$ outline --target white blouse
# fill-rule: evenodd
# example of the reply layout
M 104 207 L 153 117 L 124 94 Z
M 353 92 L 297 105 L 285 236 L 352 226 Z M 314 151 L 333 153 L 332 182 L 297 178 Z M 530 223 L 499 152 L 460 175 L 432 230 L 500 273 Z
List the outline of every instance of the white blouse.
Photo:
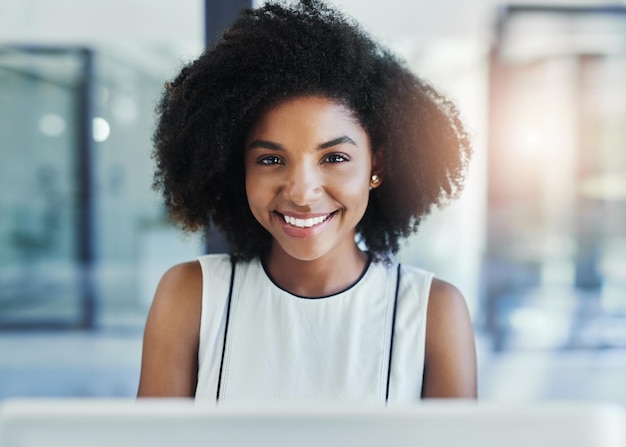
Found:
M 371 262 L 355 284 L 342 292 L 325 297 L 307 298 L 294 295 L 276 285 L 268 275 L 259 259 L 236 263 L 233 276 L 229 255 L 206 255 L 199 258 L 203 274 L 202 307 L 198 360 L 199 366 L 196 398 L 225 402 L 248 402 L 292 400 L 320 401 L 334 400 L 385 403 L 389 402 L 414 401 L 420 399 L 424 364 L 426 314 L 432 274 L 411 266 Z

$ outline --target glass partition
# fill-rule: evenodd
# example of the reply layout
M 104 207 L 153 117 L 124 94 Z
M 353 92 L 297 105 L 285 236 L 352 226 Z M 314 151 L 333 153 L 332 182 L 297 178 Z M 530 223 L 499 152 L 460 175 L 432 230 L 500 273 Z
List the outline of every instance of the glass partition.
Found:
M 487 326 L 493 332 L 497 349 L 573 349 L 626 347 L 626 150 L 626 9 L 622 7 L 599 8 L 583 7 L 562 8 L 520 7 L 506 8 L 500 21 L 499 39 L 491 60 L 488 235 L 486 282 Z
M 171 50 L 158 48 L 140 52 L 112 46 L 96 50 L 58 47 L 4 47 L 0 51 L 0 144 L 2 161 L 0 165 L 0 328 L 133 328 L 141 331 L 158 279 L 172 263 L 195 258 L 204 248 L 199 237 L 183 236 L 168 220 L 159 198 L 152 190 L 151 136 L 154 128 L 154 110 L 167 74 L 178 68 L 180 62 Z
M 90 296 L 89 285 L 80 279 L 80 245 L 87 229 L 81 225 L 79 159 L 87 148 L 81 147 L 80 115 L 88 112 L 83 108 L 84 80 L 88 73 L 90 54 L 81 50 L 61 49 L 4 48 L 0 53 L 0 226 L 0 326 L 48 325 L 61 326 L 85 325 L 89 322 L 88 308 Z

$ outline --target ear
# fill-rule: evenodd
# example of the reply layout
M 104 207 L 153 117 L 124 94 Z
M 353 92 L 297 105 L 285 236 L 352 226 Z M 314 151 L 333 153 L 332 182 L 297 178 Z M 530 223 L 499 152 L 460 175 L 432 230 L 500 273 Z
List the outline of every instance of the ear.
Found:
M 383 158 L 383 150 L 379 149 L 372 154 L 372 162 L 370 182 L 370 189 L 378 188 L 382 182 L 384 176 L 384 172 L 383 165 L 384 167 Z

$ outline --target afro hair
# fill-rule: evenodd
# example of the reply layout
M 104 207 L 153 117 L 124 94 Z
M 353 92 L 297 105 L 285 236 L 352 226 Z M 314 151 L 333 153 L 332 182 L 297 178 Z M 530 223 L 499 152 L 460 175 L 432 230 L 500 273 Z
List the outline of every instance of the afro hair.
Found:
M 271 236 L 253 217 L 246 198 L 243 156 L 245 138 L 258 117 L 267 109 L 288 98 L 309 95 L 323 96 L 349 108 L 369 135 L 373 152 L 382 151 L 384 180 L 379 188 L 372 190 L 366 212 L 357 227 L 357 233 L 375 259 L 387 259 L 398 251 L 400 239 L 416 231 L 420 222 L 433 208 L 444 205 L 461 191 L 467 164 L 471 154 L 471 145 L 454 105 L 432 87 L 415 75 L 389 51 L 377 43 L 356 23 L 338 11 L 318 0 L 302 0 L 295 4 L 268 3 L 258 9 L 244 9 L 234 23 L 224 31 L 216 43 L 198 58 L 185 66 L 172 82 L 167 83 L 157 109 L 158 121 L 154 136 L 156 168 L 153 187 L 162 191 L 170 216 L 186 230 L 194 231 L 213 225 L 223 232 L 238 257 L 248 259 L 263 254 L 271 246 Z

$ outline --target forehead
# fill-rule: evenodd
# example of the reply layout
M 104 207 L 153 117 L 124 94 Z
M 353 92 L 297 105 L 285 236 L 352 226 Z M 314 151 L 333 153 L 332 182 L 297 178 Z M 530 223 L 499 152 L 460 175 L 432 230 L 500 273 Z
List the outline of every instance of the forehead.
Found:
M 320 96 L 299 96 L 284 100 L 269 108 L 260 115 L 251 129 L 248 139 L 262 136 L 266 138 L 274 137 L 276 138 L 285 137 L 292 133 L 298 133 L 302 139 L 307 136 L 322 138 L 326 136 L 335 137 L 347 134 L 361 135 L 368 138 L 367 133 L 361 125 L 352 110 L 338 101 Z

